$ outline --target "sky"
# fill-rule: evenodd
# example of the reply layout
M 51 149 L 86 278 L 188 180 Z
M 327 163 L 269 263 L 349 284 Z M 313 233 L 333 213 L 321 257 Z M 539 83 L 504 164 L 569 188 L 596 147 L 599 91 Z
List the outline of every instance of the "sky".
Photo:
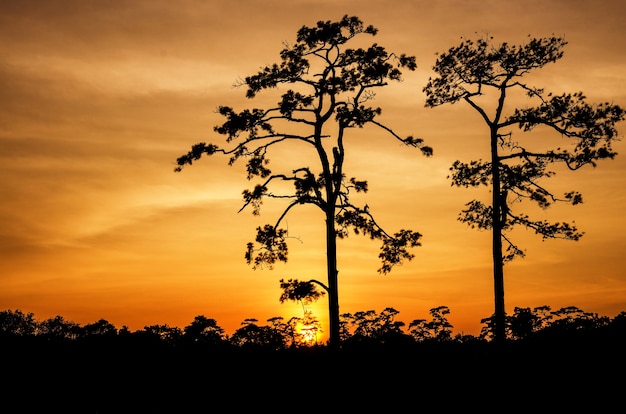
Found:
M 430 318 L 429 309 L 447 305 L 454 333 L 479 335 L 482 319 L 494 313 L 490 234 L 470 229 L 456 218 L 466 202 L 481 197 L 481 190 L 453 188 L 446 176 L 454 160 L 486 159 L 489 150 L 485 126 L 471 108 L 460 104 L 426 109 L 423 91 L 438 54 L 460 43 L 462 37 L 494 36 L 494 41 L 520 44 L 530 37 L 561 36 L 568 41 L 563 58 L 527 78 L 536 86 L 559 93 L 583 91 L 589 102 L 609 102 L 626 107 L 626 29 L 622 23 L 626 5 L 622 0 L 531 0 L 527 1 L 479 0 L 404 1 L 336 0 L 247 1 L 187 0 L 86 1 L 76 0 L 0 0 L 0 309 L 32 312 L 39 321 L 59 315 L 81 325 L 102 319 L 135 331 L 154 324 L 184 327 L 200 314 L 213 319 L 231 335 L 247 317 L 263 323 L 271 317 L 303 317 L 301 304 L 280 302 L 279 279 L 325 279 L 324 219 L 313 209 L 303 208 L 288 216 L 290 260 L 272 269 L 253 269 L 244 261 L 246 243 L 254 239 L 256 226 L 274 222 L 284 205 L 267 201 L 257 218 L 242 207 L 242 191 L 255 185 L 246 180 L 243 163 L 228 167 L 226 158 L 207 158 L 175 174 L 175 160 L 197 142 L 226 143 L 212 129 L 223 120 L 215 111 L 221 104 L 241 109 L 276 103 L 278 94 L 271 90 L 250 101 L 236 82 L 277 61 L 285 43 L 294 43 L 297 30 L 321 20 L 338 20 L 347 13 L 380 30 L 374 41 L 390 51 L 415 56 L 418 68 L 377 93 L 375 104 L 383 109 L 380 120 L 402 135 L 420 136 L 435 152 L 428 159 L 374 128 L 351 131 L 347 144 L 346 174 L 369 182 L 369 192 L 360 199 L 390 233 L 408 227 L 423 234 L 422 245 L 412 250 L 416 257 L 386 275 L 377 274 L 379 243 L 355 235 L 340 241 L 338 250 L 340 313 L 396 308 L 400 322 Z M 610 318 L 626 310 L 626 218 L 626 148 L 621 140 L 615 144 L 617 158 L 573 173 L 561 171 L 545 185 L 556 191 L 579 190 L 586 201 L 581 206 L 556 206 L 546 211 L 528 210 L 543 220 L 572 221 L 586 234 L 578 242 L 542 239 L 523 230 L 513 234 L 528 255 L 505 266 L 505 308 L 548 306 L 555 310 L 569 305 Z M 327 302 L 325 298 L 308 307 L 327 330 Z M 277 154 L 272 162 L 308 160 L 303 154 Z M 626 123 L 617 125 L 621 135 L 626 131 Z

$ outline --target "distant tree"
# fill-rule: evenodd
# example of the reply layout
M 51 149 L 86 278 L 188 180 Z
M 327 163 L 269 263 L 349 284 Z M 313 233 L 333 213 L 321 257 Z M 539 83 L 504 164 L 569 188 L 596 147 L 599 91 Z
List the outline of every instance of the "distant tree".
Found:
M 273 326 L 261 326 L 257 324 L 258 320 L 253 318 L 248 318 L 241 323 L 242 327 L 236 330 L 229 339 L 230 343 L 238 347 L 246 349 L 255 348 L 262 349 L 275 350 L 284 349 L 286 346 L 286 342 L 282 333 Z
M 275 337 L 279 337 L 281 338 L 279 342 L 280 344 L 279 348 L 285 348 L 294 345 L 294 340 L 298 340 L 297 325 L 292 324 L 284 322 L 284 318 L 279 316 L 267 319 L 269 320 L 266 321 L 270 324 L 265 328 L 272 334 L 267 336 L 271 338 Z
M 298 327 L 301 323 L 301 318 L 295 317 L 291 317 L 287 322 L 283 322 L 283 318 L 280 318 L 279 328 L 285 340 L 287 347 L 294 348 L 298 346 L 302 341 L 302 336 L 298 330 Z
M 367 311 L 358 311 L 353 314 L 347 313 L 342 316 L 351 322 L 349 322 L 352 326 L 352 337 L 355 338 L 361 339 L 374 337 L 378 316 L 375 310 L 369 310 Z
M 429 312 L 432 318 L 430 321 L 423 319 L 417 319 L 412 321 L 409 325 L 409 334 L 418 342 L 422 342 L 427 340 L 448 341 L 452 339 L 452 333 L 453 325 L 449 323 L 446 316 L 451 312 L 447 306 L 440 306 L 435 308 L 430 309 Z
M 561 333 L 582 330 L 591 330 L 600 328 L 609 325 L 611 321 L 609 317 L 605 316 L 600 316 L 595 313 L 586 312 L 575 306 L 569 306 L 558 309 L 560 310 L 552 312 L 554 318 L 550 324 L 545 329 Z
M 552 317 L 549 306 L 543 306 L 532 309 L 516 307 L 514 309 L 513 315 L 507 317 L 507 325 L 509 336 L 513 339 L 526 339 L 538 331 L 546 327 Z
M 27 337 L 35 335 L 38 323 L 35 319 L 33 313 L 24 313 L 20 310 L 13 310 L 15 311 L 10 310 L 0 311 L 0 336 Z
M 133 333 L 131 331 L 126 325 L 123 325 L 118 331 L 118 335 L 124 337 L 128 337 L 132 336 Z
M 81 330 L 80 325 L 74 322 L 65 320 L 62 316 L 59 315 L 45 320 L 38 324 L 37 335 L 48 340 L 57 341 L 75 340 L 80 336 Z
M 387 307 L 379 315 L 375 310 L 361 311 L 352 314 L 348 313 L 342 314 L 342 318 L 344 325 L 344 335 L 353 343 L 362 343 L 377 344 L 396 343 L 406 336 L 402 330 L 405 322 L 394 320 L 399 313 L 395 308 Z
M 432 334 L 429 326 L 429 322 L 425 319 L 415 319 L 410 322 L 408 326 L 409 334 L 418 342 L 423 342 L 433 338 L 433 334 Z
M 93 323 L 88 324 L 84 325 L 81 329 L 81 336 L 84 337 L 108 337 L 108 338 L 117 336 L 118 331 L 115 326 L 111 323 L 104 319 L 100 319 Z
M 189 342 L 214 346 L 222 344 L 227 340 L 224 329 L 218 325 L 216 320 L 202 315 L 197 315 L 190 324 L 183 329 L 183 336 L 186 341 Z
M 607 330 L 611 333 L 617 344 L 621 339 L 622 343 L 626 343 L 626 311 L 622 311 L 611 319 L 610 323 Z
M 176 327 L 169 326 L 168 324 L 156 324 L 154 325 L 145 326 L 142 332 L 137 332 L 135 333 L 171 346 L 179 343 L 183 336 L 183 332 L 180 328 Z
M 402 331 L 405 325 L 404 321 L 396 320 L 399 311 L 391 307 L 387 307 L 380 312 L 376 332 L 376 336 L 382 344 L 396 344 L 404 340 L 408 336 Z
M 458 220 L 481 230 L 492 231 L 492 242 L 495 308 L 494 317 L 495 340 L 502 341 L 506 338 L 506 319 L 504 296 L 504 264 L 517 256 L 524 256 L 524 251 L 512 241 L 506 233 L 518 225 L 532 230 L 544 239 L 557 238 L 577 240 L 584 234 L 572 224 L 533 219 L 526 215 L 515 211 L 514 204 L 528 199 L 544 209 L 556 202 L 565 202 L 574 205 L 582 203 L 582 197 L 577 191 L 570 191 L 559 197 L 545 187 L 541 181 L 554 175 L 548 166 L 558 163 L 571 170 L 577 170 L 586 165 L 596 166 L 597 160 L 613 158 L 616 154 L 611 145 L 619 137 L 614 124 L 624 119 L 624 109 L 608 103 L 593 105 L 587 103 L 582 93 L 555 95 L 529 85 L 522 80 L 525 75 L 561 58 L 566 41 L 559 37 L 533 38 L 518 47 L 507 43 L 492 45 L 492 38 L 463 39 L 461 44 L 440 55 L 433 68 L 438 76 L 430 78 L 424 89 L 427 108 L 463 101 L 478 113 L 488 126 L 489 161 L 454 162 L 450 175 L 453 185 L 464 187 L 488 186 L 491 191 L 490 203 L 474 200 L 467 203 Z M 549 148 L 551 141 L 547 139 L 529 141 L 523 144 L 514 139 L 512 130 L 514 126 L 527 133 L 538 127 L 544 127 L 557 133 L 563 142 L 555 148 Z M 526 108 L 514 107 L 524 95 L 529 99 L 537 102 L 537 106 Z
M 303 345 L 318 345 L 318 338 L 319 334 L 323 333 L 321 323 L 313 314 L 310 310 L 304 310 L 304 318 L 299 318 L 300 325 L 299 332 L 300 337 L 299 339 Z
M 622 329 L 626 335 L 626 311 L 622 311 L 614 317 L 611 321 L 611 326 L 612 324 L 614 327 L 618 327 Z
M 450 340 L 453 326 L 448 320 L 446 315 L 450 315 L 450 309 L 446 306 L 438 306 L 440 307 L 433 308 L 429 311 L 432 317 L 429 327 L 432 331 L 435 339 L 439 341 L 443 341 Z
M 377 120 L 382 109 L 368 106 L 375 96 L 374 91 L 393 81 L 401 81 L 401 69 L 416 70 L 415 57 L 390 53 L 376 43 L 367 48 L 349 48 L 345 45 L 359 35 L 376 35 L 377 31 L 373 26 L 365 27 L 358 17 L 344 16 L 339 22 L 319 21 L 316 27 L 302 27 L 298 32 L 295 44 L 280 51 L 281 63 L 266 67 L 256 74 L 245 78 L 241 84 L 247 87 L 246 97 L 253 98 L 261 91 L 288 85 L 276 106 L 266 109 L 248 109 L 238 112 L 227 106 L 219 106 L 219 113 L 226 118 L 225 124 L 215 127 L 215 132 L 226 136 L 227 147 L 203 143 L 194 144 L 190 151 L 177 159 L 177 171 L 206 155 L 228 154 L 230 166 L 241 158 L 246 158 L 247 179 L 262 178 L 263 182 L 243 192 L 244 208 L 251 207 L 253 215 L 258 215 L 264 198 L 284 199 L 287 205 L 276 221 L 257 228 L 256 240 L 247 244 L 246 261 L 256 269 L 265 266 L 272 268 L 276 262 L 286 262 L 288 257 L 287 239 L 288 231 L 282 226 L 288 212 L 294 207 L 308 205 L 318 208 L 324 216 L 326 235 L 327 283 L 319 283 L 329 295 L 330 345 L 335 348 L 339 342 L 339 317 L 337 239 L 347 237 L 350 230 L 382 241 L 380 273 L 386 274 L 395 266 L 414 257 L 408 249 L 420 245 L 421 233 L 404 229 L 390 235 L 375 221 L 367 206 L 356 206 L 349 201 L 351 193 L 368 192 L 367 181 L 346 177 L 344 170 L 347 140 L 350 130 L 372 125 L 408 146 L 419 148 L 427 156 L 433 153 L 419 138 L 401 136 Z M 274 173 L 269 167 L 268 153 L 275 147 L 288 145 L 299 151 L 292 161 L 300 163 L 281 173 Z M 293 192 L 284 192 L 281 183 L 293 184 Z

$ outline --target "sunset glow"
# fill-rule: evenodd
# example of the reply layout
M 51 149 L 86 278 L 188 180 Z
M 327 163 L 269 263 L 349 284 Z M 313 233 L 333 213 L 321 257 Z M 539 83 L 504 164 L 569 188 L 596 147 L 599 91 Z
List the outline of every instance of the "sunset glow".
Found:
M 244 260 L 246 243 L 254 239 L 256 227 L 276 220 L 285 204 L 265 202 L 258 217 L 242 208 L 242 191 L 257 184 L 246 180 L 244 162 L 229 166 L 227 157 L 205 158 L 175 174 L 175 160 L 197 142 L 225 143 L 212 129 L 223 121 L 215 109 L 224 104 L 240 110 L 274 105 L 283 90 L 266 90 L 253 100 L 245 98 L 245 89 L 232 86 L 267 65 L 277 62 L 284 43 L 293 43 L 298 28 L 352 14 L 380 30 L 372 40 L 392 52 L 416 56 L 418 70 L 404 73 L 402 82 L 377 90 L 375 105 L 382 108 L 381 119 L 400 134 L 421 137 L 435 152 L 429 159 L 371 127 L 350 130 L 346 143 L 346 175 L 368 181 L 369 191 L 353 201 L 368 204 L 380 224 L 391 232 L 407 228 L 423 233 L 422 246 L 412 250 L 416 257 L 384 276 L 377 274 L 379 243 L 354 234 L 338 243 L 340 313 L 395 308 L 406 325 L 438 306 L 448 306 L 454 333 L 480 334 L 480 320 L 494 313 L 490 234 L 469 228 L 456 219 L 467 201 L 489 195 L 485 190 L 453 188 L 447 177 L 451 163 L 489 157 L 485 123 L 464 104 L 425 109 L 423 90 L 437 56 L 467 37 L 490 35 L 498 42 L 520 43 L 531 37 L 562 36 L 568 41 L 563 58 L 528 77 L 531 84 L 559 94 L 583 91 L 590 103 L 610 102 L 626 107 L 626 31 L 623 20 L 626 4 L 620 0 L 596 2 L 569 0 L 512 2 L 499 0 L 381 1 L 165 1 L 102 2 L 30 0 L 0 3 L 0 196 L 0 310 L 18 309 L 44 319 L 58 315 L 82 325 L 104 318 L 119 328 L 141 329 L 154 323 L 185 327 L 199 314 L 214 319 L 230 336 L 247 317 L 264 322 L 275 316 L 303 318 L 308 310 L 321 324 L 321 332 L 308 331 L 310 343 L 325 341 L 328 330 L 327 297 L 311 304 L 280 303 L 279 279 L 326 279 L 323 215 L 309 206 L 289 213 L 289 261 L 269 269 L 252 269 Z M 616 143 L 617 158 L 574 172 L 557 169 L 550 189 L 581 191 L 585 202 L 578 206 L 554 206 L 545 211 L 529 207 L 529 213 L 554 221 L 573 221 L 585 234 L 580 241 L 543 240 L 529 231 L 512 232 L 527 255 L 505 266 L 506 309 L 547 305 L 554 309 L 569 306 L 611 317 L 626 309 L 626 148 L 622 140 Z M 269 157 L 273 165 L 299 166 L 308 161 L 302 149 L 290 147 Z M 529 134 L 514 130 L 517 140 L 561 140 L 542 129 Z

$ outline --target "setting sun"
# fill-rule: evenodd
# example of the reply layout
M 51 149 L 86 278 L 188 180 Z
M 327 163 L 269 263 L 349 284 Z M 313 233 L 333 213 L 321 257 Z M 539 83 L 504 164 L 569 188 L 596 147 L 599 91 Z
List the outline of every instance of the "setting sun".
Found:
M 285 209 L 285 197 L 265 200 L 257 216 L 249 205 L 245 210 L 244 190 L 253 190 L 263 179 L 248 180 L 245 162 L 230 163 L 224 154 L 203 157 L 176 174 L 177 159 L 200 141 L 226 147 L 226 137 L 213 129 L 224 122 L 220 105 L 240 110 L 275 106 L 289 86 L 280 84 L 247 99 L 242 80 L 279 61 L 282 48 L 295 43 L 299 28 L 353 14 L 379 32 L 364 39 L 396 54 L 414 56 L 417 69 L 402 71 L 402 78 L 367 95 L 367 103 L 382 110 L 376 119 L 400 136 L 420 138 L 433 150 L 432 158 L 388 135 L 388 130 L 371 125 L 346 130 L 344 176 L 367 182 L 368 192 L 352 191 L 350 201 L 375 215 L 377 223 L 391 234 L 408 229 L 420 233 L 419 245 L 409 249 L 414 258 L 404 260 L 387 274 L 379 273 L 381 240 L 351 233 L 337 243 L 339 314 L 393 308 L 406 327 L 412 320 L 427 319 L 431 309 L 447 305 L 454 333 L 479 335 L 483 320 L 495 312 L 491 235 L 459 221 L 459 214 L 472 199 L 490 200 L 488 189 L 451 187 L 450 167 L 456 162 L 489 159 L 489 132 L 483 120 L 464 103 L 427 108 L 424 91 L 438 56 L 466 39 L 492 35 L 496 42 L 521 43 L 532 37 L 563 36 L 567 41 L 562 58 L 528 75 L 530 84 L 555 94 L 583 92 L 589 102 L 626 106 L 626 41 L 622 1 L 587 2 L 419 1 L 299 1 L 288 6 L 279 1 L 217 2 L 178 1 L 90 2 L 3 2 L 0 17 L 2 103 L 0 137 L 2 187 L 0 238 L 0 309 L 18 309 L 44 320 L 58 315 L 82 325 L 103 319 L 134 331 L 158 323 L 183 329 L 198 315 L 214 318 L 229 336 L 249 317 L 263 325 L 271 318 L 299 318 L 296 332 L 305 344 L 323 344 L 329 339 L 329 294 L 312 303 L 280 302 L 280 279 L 328 281 L 324 214 L 308 204 L 291 209 L 281 224 L 287 229 L 288 262 L 255 269 L 246 262 L 247 243 L 255 241 L 258 227 L 275 223 Z M 559 194 L 579 190 L 585 202 L 574 206 L 531 207 L 527 212 L 551 222 L 574 222 L 584 235 L 578 240 L 543 240 L 531 230 L 516 230 L 511 234 L 526 256 L 505 264 L 506 310 L 547 305 L 555 309 L 574 305 L 588 312 L 613 317 L 626 308 L 626 236 L 626 155 L 622 140 L 613 143 L 617 156 L 573 172 L 557 168 L 550 182 Z M 306 146 L 287 145 L 269 156 L 272 171 L 317 170 L 316 153 Z M 542 144 L 560 140 L 539 127 L 528 135 L 518 128 L 507 131 L 516 140 Z M 626 124 L 616 124 L 622 135 Z

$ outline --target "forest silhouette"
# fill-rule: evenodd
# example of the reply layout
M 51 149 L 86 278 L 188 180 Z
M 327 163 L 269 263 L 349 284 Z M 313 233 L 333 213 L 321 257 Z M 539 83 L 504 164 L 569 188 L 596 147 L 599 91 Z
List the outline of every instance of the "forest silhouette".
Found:
M 414 57 L 389 53 L 377 45 L 364 49 L 342 49 L 344 44 L 359 34 L 375 35 L 378 30 L 346 15 L 340 22 L 319 22 L 317 27 L 300 29 L 296 46 L 281 51 L 282 62 L 245 79 L 248 98 L 280 84 L 299 82 L 315 89 L 309 96 L 291 90 L 282 96 L 278 108 L 239 112 L 223 105 L 219 111 L 227 120 L 214 131 L 227 137 L 226 143 L 247 134 L 233 149 L 199 142 L 177 160 L 176 170 L 217 153 L 230 156 L 229 163 L 245 157 L 248 176 L 267 180 L 244 194 L 244 204 L 258 214 L 263 197 L 291 200 L 277 222 L 257 228 L 256 240 L 247 245 L 246 260 L 255 267 L 287 261 L 287 231 L 278 226 L 289 210 L 305 203 L 319 207 L 324 213 L 327 239 L 327 281 L 281 281 L 282 300 L 306 301 L 328 294 L 329 312 L 329 342 L 320 342 L 321 325 L 306 309 L 302 318 L 245 319 L 237 330 L 228 334 L 215 319 L 199 314 L 184 328 L 160 324 L 133 331 L 125 326 L 118 328 L 104 318 L 84 326 L 58 316 L 41 321 L 19 309 L 0 311 L 0 340 L 5 358 L 3 370 L 3 412 L 79 412 L 83 413 L 256 411 L 291 412 L 344 411 L 348 412 L 449 411 L 459 409 L 506 412 L 587 409 L 600 412 L 621 402 L 626 340 L 626 310 L 613 317 L 586 312 L 573 305 L 552 311 L 551 307 L 517 308 L 510 315 L 504 312 L 503 264 L 507 259 L 524 254 L 513 242 L 503 254 L 502 242 L 510 242 L 503 233 L 514 224 L 529 227 L 544 238 L 579 239 L 577 229 L 561 223 L 552 224 L 512 214 L 506 197 L 526 198 L 545 207 L 558 200 L 577 205 L 583 198 L 573 191 L 560 200 L 534 181 L 552 175 L 543 169 L 552 162 L 565 162 L 572 170 L 613 156 L 614 123 L 624 119 L 624 110 L 616 106 L 590 107 L 582 94 L 542 97 L 543 90 L 523 86 L 529 96 L 543 100 L 539 108 L 518 111 L 502 122 L 500 108 L 491 124 L 492 162 L 455 163 L 454 184 L 473 187 L 492 183 L 493 205 L 470 202 L 460 221 L 494 231 L 495 314 L 482 320 L 480 335 L 454 334 L 447 305 L 432 308 L 429 317 L 404 323 L 394 308 L 339 314 L 336 239 L 347 237 L 349 229 L 381 242 L 381 274 L 414 257 L 408 250 L 420 246 L 421 233 L 407 229 L 389 234 L 375 221 L 366 203 L 363 207 L 350 203 L 348 193 L 367 192 L 367 182 L 344 176 L 344 131 L 371 123 L 389 133 L 392 138 L 431 157 L 432 151 L 420 138 L 402 137 L 375 120 L 381 109 L 362 105 L 374 99 L 373 89 L 401 79 L 401 70 L 416 70 Z M 503 102 L 508 81 L 561 57 L 562 38 L 532 39 L 523 49 L 506 45 L 491 50 L 487 40 L 465 41 L 438 61 L 441 77 L 428 83 L 429 107 L 464 99 L 481 114 L 486 114 L 471 98 L 482 94 L 484 85 L 497 85 Z M 268 170 L 267 147 L 292 138 L 315 148 L 323 168 L 321 174 L 304 166 L 279 175 Z M 527 131 L 544 124 L 580 142 L 572 153 L 560 149 L 531 154 L 498 129 L 518 124 Z M 312 135 L 277 132 L 270 123 L 277 118 L 313 128 Z M 315 81 L 306 80 L 311 56 L 323 57 L 327 70 Z M 295 193 L 281 196 L 268 190 L 271 180 L 293 182 Z M 322 128 L 328 120 L 338 123 L 337 143 L 329 148 Z M 476 55 L 509 71 L 484 81 L 493 68 L 475 64 Z M 457 70 L 468 56 L 467 72 L 460 77 Z M 462 84 L 478 84 L 478 91 L 472 92 Z M 502 155 L 498 146 L 514 150 L 512 154 Z M 506 164 L 519 157 L 522 166 Z M 338 98 L 351 93 L 356 95 L 343 101 Z
M 11 310 L 0 311 L 0 341 L 5 359 L 3 370 L 3 412 L 70 412 L 99 413 L 139 412 L 214 412 L 227 404 L 235 411 L 272 408 L 274 412 L 315 412 L 336 398 L 333 407 L 351 412 L 400 411 L 412 399 L 422 400 L 422 407 L 439 407 L 443 410 L 484 405 L 487 393 L 509 397 L 515 409 L 558 408 L 609 407 L 620 399 L 624 383 L 626 332 L 626 310 L 612 318 L 582 311 L 574 305 L 552 311 L 549 306 L 517 309 L 507 320 L 507 342 L 490 341 L 493 334 L 492 318 L 482 319 L 483 328 L 480 335 L 452 334 L 453 328 L 446 316 L 451 312 L 445 305 L 431 309 L 429 318 L 415 320 L 407 325 L 398 318 L 399 312 L 392 308 L 341 315 L 342 347 L 337 349 L 324 344 L 307 342 L 278 317 L 269 319 L 265 325 L 251 318 L 243 321 L 241 327 L 228 335 L 214 319 L 199 315 L 184 328 L 152 324 L 134 332 L 124 326 L 119 329 L 104 319 L 83 326 L 59 316 L 39 321 L 33 313 Z M 331 391 L 335 397 L 323 397 Z
M 434 149 L 421 138 L 400 135 L 379 119 L 383 109 L 372 105 L 378 89 L 402 80 L 403 71 L 416 71 L 416 58 L 405 53 L 389 52 L 377 42 L 366 48 L 348 46 L 357 38 L 377 36 L 378 29 L 364 24 L 357 16 L 344 15 L 339 21 L 318 21 L 316 25 L 298 30 L 295 44 L 286 44 L 280 54 L 280 61 L 242 79 L 238 84 L 246 89 L 245 98 L 253 99 L 263 92 L 282 90 L 278 102 L 269 108 L 236 110 L 229 106 L 218 106 L 223 123 L 214 127 L 214 132 L 224 137 L 225 144 L 198 142 L 177 159 L 174 171 L 179 172 L 205 158 L 225 155 L 229 165 L 244 161 L 248 181 L 257 180 L 253 189 L 244 189 L 241 210 L 248 209 L 257 217 L 265 201 L 283 202 L 282 211 L 272 222 L 257 227 L 255 239 L 247 243 L 245 259 L 254 268 L 271 268 L 289 258 L 287 216 L 293 210 L 308 205 L 322 213 L 325 234 L 326 274 L 322 279 L 280 281 L 284 299 L 298 301 L 314 300 L 327 294 L 329 347 L 339 347 L 341 340 L 339 287 L 338 242 L 353 233 L 381 242 L 379 273 L 384 275 L 416 257 L 412 250 L 421 246 L 422 233 L 405 227 L 393 233 L 378 222 L 368 205 L 352 200 L 354 195 L 368 193 L 368 181 L 347 175 L 345 160 L 351 158 L 350 137 L 367 126 L 380 130 L 383 135 L 431 158 Z M 625 119 L 626 110 L 610 103 L 589 103 L 582 92 L 555 94 L 526 82 L 525 76 L 561 59 L 567 41 L 560 37 L 531 38 L 523 44 L 495 43 L 492 36 L 482 36 L 475 40 L 463 38 L 461 43 L 438 56 L 433 69 L 436 75 L 429 78 L 424 90 L 428 108 L 461 102 L 477 113 L 487 128 L 483 140 L 490 153 L 487 160 L 455 161 L 448 177 L 456 187 L 487 189 L 488 201 L 477 198 L 465 204 L 457 219 L 472 228 L 491 233 L 494 295 L 493 340 L 502 342 L 506 339 L 504 265 L 517 257 L 525 257 L 524 248 L 509 234 L 515 227 L 528 230 L 544 239 L 579 240 L 584 234 L 575 224 L 530 217 L 528 205 L 545 210 L 557 202 L 575 206 L 583 203 L 583 195 L 574 189 L 560 195 L 543 183 L 555 175 L 554 167 L 559 164 L 571 172 L 596 165 L 599 161 L 612 159 L 617 155 L 612 144 L 620 138 L 615 125 Z M 514 130 L 528 133 L 536 129 L 544 129 L 566 141 L 551 149 L 520 139 Z M 297 145 L 299 156 L 277 170 L 269 163 L 276 146 Z M 508 97 L 521 95 L 535 106 L 521 105 Z M 542 137 L 542 146 L 550 142 Z

